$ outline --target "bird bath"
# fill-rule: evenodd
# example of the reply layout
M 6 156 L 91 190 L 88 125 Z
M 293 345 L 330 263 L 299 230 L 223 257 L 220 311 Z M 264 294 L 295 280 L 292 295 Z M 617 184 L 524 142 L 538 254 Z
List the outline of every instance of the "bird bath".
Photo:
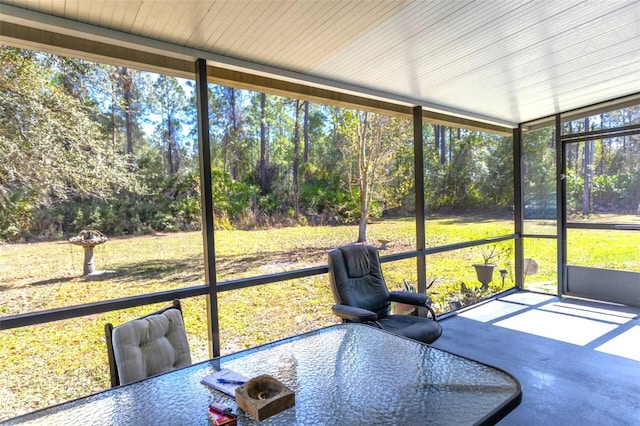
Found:
M 84 262 L 83 275 L 85 276 L 94 272 L 95 265 L 94 267 L 93 251 L 94 247 L 107 241 L 107 237 L 99 231 L 93 230 L 82 230 L 77 236 L 69 239 L 69 242 L 73 244 L 82 246 L 84 250 Z

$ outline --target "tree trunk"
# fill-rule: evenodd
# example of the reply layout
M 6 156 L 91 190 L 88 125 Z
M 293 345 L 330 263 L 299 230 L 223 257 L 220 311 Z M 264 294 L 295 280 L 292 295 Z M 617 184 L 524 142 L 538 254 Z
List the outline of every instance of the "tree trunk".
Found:
M 361 178 L 360 205 L 360 217 L 358 233 L 358 238 L 357 242 L 362 243 L 367 241 L 367 224 L 369 215 L 368 194 L 368 177 L 365 170 L 364 174 Z
M 366 242 L 367 238 L 367 224 L 369 213 L 369 205 L 368 201 L 369 197 L 369 170 L 367 166 L 368 155 L 367 148 L 367 143 L 369 135 L 369 114 L 365 112 L 359 124 L 359 128 L 358 141 L 360 145 L 359 150 L 358 160 L 360 196 L 360 216 L 358 238 L 357 242 Z
M 126 144 L 126 154 L 133 154 L 133 127 L 134 123 L 132 117 L 132 95 L 131 91 L 132 85 L 132 79 L 127 68 L 120 68 L 120 73 L 121 77 L 124 101 L 125 113 Z
M 173 176 L 175 174 L 174 163 L 174 148 L 173 133 L 172 118 L 170 113 L 167 118 L 167 136 L 168 142 L 167 153 L 168 171 L 170 176 Z
M 361 218 L 359 224 L 358 240 L 357 241 L 358 243 L 362 243 L 367 241 L 367 219 Z
M 453 144 L 451 139 L 449 139 L 448 150 L 448 163 L 451 163 L 453 155 Z M 441 137 L 443 145 L 445 144 L 445 133 L 446 131 L 445 126 L 442 125 L 440 129 L 441 131 Z M 446 150 L 442 152 L 446 152 Z
M 439 163 L 443 165 L 446 163 L 446 147 L 443 130 L 444 130 L 444 126 L 437 124 L 433 124 L 434 130 L 435 145 L 436 149 L 439 153 Z
M 118 78 L 110 76 L 112 79 L 112 94 L 111 117 L 111 141 L 113 149 L 117 149 L 117 124 L 116 119 L 117 115 L 118 95 L 119 90 L 118 83 Z
M 229 108 L 230 128 L 229 133 L 230 131 L 230 145 L 234 145 L 235 140 L 238 134 L 238 126 L 236 114 L 236 94 L 235 89 L 231 88 L 230 91 L 230 104 Z M 229 166 L 230 173 L 233 179 L 238 179 L 238 170 L 237 157 L 235 150 L 234 151 L 230 158 L 230 168 Z
M 111 137 L 112 147 L 115 149 L 117 146 L 117 135 L 116 112 L 116 108 L 117 102 L 116 95 L 114 92 L 112 100 L 111 113 Z
M 300 135 L 300 100 L 296 100 L 295 107 L 295 115 L 294 138 L 293 168 L 293 184 L 294 200 L 295 216 L 297 220 L 299 216 L 299 205 L 298 201 L 299 193 L 299 181 L 298 177 L 299 173 Z
M 606 148 L 605 148 L 607 144 L 601 142 L 600 145 L 600 151 L 598 167 L 600 175 L 604 174 L 604 166 L 606 154 Z M 601 113 L 600 118 L 602 124 L 601 127 L 604 127 L 605 115 Z
M 590 213 L 590 181 L 591 147 L 592 141 L 589 140 L 584 142 L 584 158 L 583 181 L 583 201 L 582 212 L 585 217 Z M 585 131 L 589 131 L 589 119 L 588 116 L 585 120 Z
M 304 164 L 308 164 L 310 155 L 309 153 L 310 149 L 309 132 L 309 101 L 304 101 L 304 116 L 303 120 L 304 140 L 304 156 L 303 158 Z
M 267 191 L 267 177 L 266 134 L 266 93 L 261 93 L 260 105 L 261 111 L 260 138 L 260 154 L 259 177 L 259 184 L 262 195 L 265 195 Z

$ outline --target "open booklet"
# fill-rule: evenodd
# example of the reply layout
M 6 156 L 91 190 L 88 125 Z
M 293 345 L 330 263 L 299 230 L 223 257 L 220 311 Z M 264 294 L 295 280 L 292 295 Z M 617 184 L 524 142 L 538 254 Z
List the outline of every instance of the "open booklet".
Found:
M 229 369 L 224 368 L 206 376 L 201 381 L 201 383 L 235 398 L 235 389 L 250 379 L 240 374 Z

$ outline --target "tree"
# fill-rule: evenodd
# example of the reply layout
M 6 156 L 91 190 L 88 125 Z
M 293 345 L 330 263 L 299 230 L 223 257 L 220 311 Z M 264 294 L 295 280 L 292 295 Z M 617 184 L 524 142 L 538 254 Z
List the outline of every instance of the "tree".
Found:
M 439 155 L 439 161 L 443 166 L 447 162 L 445 132 L 446 126 L 439 124 L 433 124 L 434 134 L 435 150 Z
M 123 94 L 123 99 L 125 116 L 126 150 L 127 154 L 133 154 L 133 127 L 134 123 L 133 116 L 132 91 L 133 80 L 127 68 L 123 67 L 119 67 L 119 72 L 121 79 L 121 83 Z
M 292 176 L 293 171 L 295 117 L 295 101 L 279 96 L 267 95 L 266 99 L 264 116 L 266 139 L 266 188 L 271 200 L 272 211 L 277 201 L 277 209 L 284 213 L 295 213 L 295 209 L 289 210 L 294 207 L 293 198 L 294 193 Z M 262 121 L 261 113 L 260 111 L 260 121 Z M 254 112 L 254 116 L 259 115 Z M 252 121 L 257 121 L 257 118 Z
M 591 173 L 593 157 L 592 150 L 593 140 L 584 141 L 584 153 L 583 176 L 583 197 L 582 212 L 584 216 L 588 216 L 591 209 Z M 589 117 L 585 117 L 585 128 L 589 129 Z
M 165 150 L 167 171 L 170 176 L 177 174 L 181 166 L 182 128 L 188 108 L 188 103 L 184 90 L 176 78 L 164 75 L 160 75 L 154 84 L 155 92 L 155 103 L 159 110 L 158 112 L 161 118 L 161 122 L 158 126 L 158 130 L 161 136 L 161 140 Z
M 389 142 L 393 144 L 393 154 L 388 166 L 384 172 L 386 184 L 381 188 L 385 211 L 394 214 L 407 215 L 412 213 L 415 207 L 414 164 L 413 127 L 413 122 L 408 119 L 393 119 L 385 132 L 386 136 L 393 139 Z
M 260 149 L 259 172 L 259 185 L 262 195 L 267 194 L 267 171 L 268 167 L 267 144 L 267 137 L 266 108 L 266 93 L 260 93 Z
M 383 115 L 360 111 L 344 111 L 341 120 L 341 136 L 337 142 L 345 159 L 350 165 L 349 172 L 347 176 L 353 198 L 359 204 L 359 226 L 357 242 L 365 242 L 367 238 L 367 223 L 371 214 L 372 202 L 378 194 L 379 189 L 385 184 L 387 171 L 393 157 L 394 139 L 399 136 L 391 132 L 394 126 L 394 119 Z
M 295 100 L 295 113 L 294 130 L 293 143 L 294 149 L 293 149 L 292 172 L 293 189 L 295 218 L 298 219 L 299 215 L 299 197 L 300 187 L 299 183 L 300 141 L 300 113 L 301 105 L 300 100 Z
M 123 117 L 123 131 L 125 138 L 124 146 L 127 154 L 135 154 L 136 145 L 141 143 L 142 138 L 142 133 L 140 125 L 144 111 L 148 102 L 148 95 L 145 90 L 149 83 L 145 75 L 139 71 L 130 69 L 125 67 L 115 67 L 112 74 L 115 78 L 114 108 L 119 116 Z M 114 132 L 118 129 L 114 121 Z
M 142 127 L 145 121 L 145 115 L 154 101 L 150 89 L 151 83 L 149 74 L 124 67 L 119 67 L 103 64 L 97 64 L 95 76 L 88 87 L 91 93 L 91 97 L 96 101 L 98 105 L 110 106 L 108 113 L 104 113 L 96 119 L 110 132 L 113 145 L 117 146 L 132 157 L 140 151 L 147 142 Z
M 615 129 L 631 125 L 640 121 L 640 109 L 637 105 L 624 108 L 563 123 L 563 133 L 567 134 L 591 131 L 601 131 L 594 139 L 581 142 L 567 144 L 567 206 L 570 212 L 580 212 L 584 217 L 594 213 L 619 213 L 627 214 L 637 212 L 640 201 L 640 169 L 638 135 L 616 135 Z M 611 133 L 605 134 L 606 129 L 611 129 Z
M 92 197 L 107 198 L 120 189 L 133 189 L 137 187 L 136 177 L 128 167 L 128 158 L 113 147 L 109 140 L 92 119 L 98 113 L 77 97 L 78 93 L 58 84 L 60 80 L 48 65 L 49 58 L 45 55 L 8 47 L 0 47 L 0 156 L 0 208 L 5 213 L 0 228 L 8 226 L 18 202 L 22 203 L 20 220 L 24 222 L 35 208 L 72 197 Z M 24 202 L 30 207 L 26 211 Z
M 304 143 L 304 149 L 303 160 L 304 164 L 308 164 L 310 161 L 310 149 L 309 128 L 310 124 L 309 109 L 309 101 L 304 101 L 303 131 Z
M 252 177 L 254 163 L 252 160 L 253 154 L 250 140 L 247 134 L 247 125 L 245 115 L 243 108 L 244 98 L 243 100 L 244 92 L 234 88 L 218 86 L 217 91 L 219 100 L 218 103 L 219 110 L 216 115 L 216 125 L 220 128 L 221 146 L 221 158 L 223 171 L 229 173 L 233 179 L 242 180 Z

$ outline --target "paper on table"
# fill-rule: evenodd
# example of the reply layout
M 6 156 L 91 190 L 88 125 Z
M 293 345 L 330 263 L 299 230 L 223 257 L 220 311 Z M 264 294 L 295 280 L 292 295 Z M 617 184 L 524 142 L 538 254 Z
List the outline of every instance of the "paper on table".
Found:
M 235 397 L 235 389 L 242 384 L 230 383 L 224 383 L 218 382 L 218 379 L 222 379 L 232 381 L 245 382 L 249 380 L 248 378 L 240 374 L 229 369 L 224 368 L 206 376 L 201 381 L 201 383 L 220 391 L 230 396 Z

